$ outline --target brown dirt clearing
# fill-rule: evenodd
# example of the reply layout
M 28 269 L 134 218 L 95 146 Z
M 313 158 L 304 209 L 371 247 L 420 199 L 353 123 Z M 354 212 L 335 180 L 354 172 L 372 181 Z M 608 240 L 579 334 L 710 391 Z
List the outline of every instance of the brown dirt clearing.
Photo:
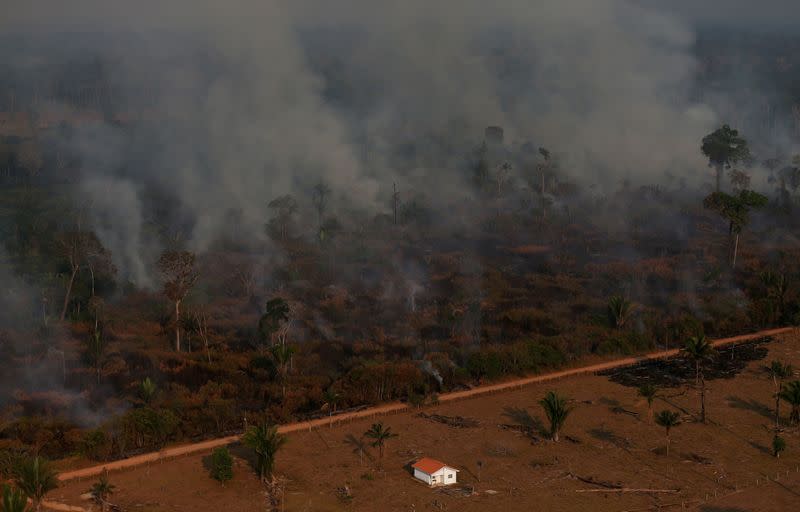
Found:
M 800 367 L 800 332 L 778 336 L 770 345 L 765 359 L 750 362 L 734 379 L 709 380 L 707 393 L 709 424 L 703 426 L 691 420 L 699 405 L 696 390 L 681 387 L 665 389 L 654 409 L 682 410 L 683 424 L 673 430 L 670 456 L 663 455 L 664 430 L 647 422 L 646 404 L 637 397 L 635 388 L 622 386 L 600 376 L 580 376 L 529 386 L 522 389 L 424 408 L 425 413 L 476 419 L 480 425 L 458 428 L 420 417 L 412 411 L 289 435 L 289 441 L 277 458 L 277 472 L 287 479 L 285 511 L 474 511 L 499 510 L 511 512 L 532 510 L 579 511 L 666 510 L 692 509 L 706 512 L 787 511 L 800 505 L 800 432 L 792 427 L 784 432 L 788 450 L 777 460 L 769 454 L 773 386 L 761 367 L 776 358 Z M 230 512 L 266 510 L 263 491 L 246 461 L 238 457 L 233 480 L 224 487 L 209 478 L 202 455 L 193 455 L 109 475 L 118 492 L 110 500 L 126 509 L 147 512 L 224 510 Z M 432 456 L 460 469 L 459 486 L 475 487 L 472 497 L 430 488 L 414 480 L 404 467 L 420 456 Z M 565 426 L 560 443 L 547 442 L 537 430 L 545 419 L 537 401 L 550 389 L 572 397 L 574 409 Z M 348 436 L 358 439 L 373 421 L 382 421 L 400 436 L 388 442 L 382 468 L 378 470 L 377 450 L 370 447 L 362 465 Z M 78 496 L 87 491 L 94 479 L 68 482 L 49 496 L 51 500 L 88 507 Z M 584 480 L 600 481 L 630 488 L 677 489 L 677 493 L 654 494 L 580 493 L 576 490 L 603 488 Z M 521 433 L 519 427 L 501 428 L 501 424 L 531 427 L 535 440 Z M 342 500 L 336 489 L 348 485 L 353 499 Z M 788 405 L 781 406 L 785 423 Z

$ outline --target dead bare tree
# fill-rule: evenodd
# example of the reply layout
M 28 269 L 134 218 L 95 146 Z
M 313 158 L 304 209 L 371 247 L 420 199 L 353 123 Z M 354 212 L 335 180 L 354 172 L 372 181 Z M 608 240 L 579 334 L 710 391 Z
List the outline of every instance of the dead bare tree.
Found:
M 75 279 L 84 261 L 87 245 L 87 235 L 78 229 L 63 233 L 58 237 L 57 242 L 58 247 L 61 254 L 66 261 L 69 267 L 69 275 L 67 280 L 65 293 L 62 310 L 60 316 L 61 322 L 65 319 Z
M 192 313 L 192 326 L 195 333 L 202 342 L 204 346 L 208 363 L 212 363 L 210 348 L 212 344 L 211 339 L 211 335 L 208 326 L 208 316 L 206 311 L 201 308 L 197 308 Z
M 196 282 L 199 276 L 195 268 L 195 255 L 187 251 L 168 251 L 163 253 L 158 262 L 158 266 L 164 278 L 163 294 L 174 304 L 175 316 L 176 343 L 175 345 L 176 351 L 180 351 L 181 341 L 180 318 L 180 305 Z
M 235 284 L 234 287 L 238 287 L 239 292 L 246 298 L 251 298 L 254 294 L 257 282 L 257 273 L 254 265 L 247 263 L 235 264 L 232 273 L 232 279 Z

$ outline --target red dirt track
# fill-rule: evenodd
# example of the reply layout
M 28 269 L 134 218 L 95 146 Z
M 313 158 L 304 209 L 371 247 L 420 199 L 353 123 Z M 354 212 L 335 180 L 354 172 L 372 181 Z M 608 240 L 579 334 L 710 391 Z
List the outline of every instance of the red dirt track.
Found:
M 679 352 L 679 348 L 633 357 L 629 357 L 601 363 L 483 386 L 468 390 L 448 393 L 439 395 L 439 402 L 446 402 L 470 398 L 486 394 L 515 389 L 532 384 L 545 382 L 578 375 L 595 373 L 611 369 L 634 365 L 643 361 L 675 357 Z M 173 447 L 162 450 L 104 464 L 61 473 L 58 477 L 62 482 L 82 478 L 97 476 L 106 470 L 110 471 L 126 469 L 166 459 L 192 454 L 210 451 L 217 447 L 239 442 L 240 435 L 220 438 L 197 443 Z M 332 422 L 337 423 L 374 416 L 399 412 L 409 409 L 405 403 L 395 402 L 349 413 L 340 414 L 332 417 L 281 425 L 278 429 L 280 433 L 287 433 L 327 426 Z M 715 340 L 712 344 L 716 347 L 789 332 L 794 328 L 780 328 Z

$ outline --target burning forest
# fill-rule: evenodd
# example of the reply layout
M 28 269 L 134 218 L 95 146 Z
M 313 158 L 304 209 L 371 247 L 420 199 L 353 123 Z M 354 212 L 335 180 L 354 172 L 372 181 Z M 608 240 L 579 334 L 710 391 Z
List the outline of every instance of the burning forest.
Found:
M 312 419 L 390 401 L 430 405 L 442 393 L 603 359 L 682 347 L 687 338 L 728 336 L 800 323 L 800 40 L 786 16 L 797 10 L 777 0 L 753 17 L 720 15 L 682 1 L 670 7 L 648 0 L 573 0 L 560 4 L 506 0 L 490 8 L 477 1 L 387 4 L 350 0 L 337 7 L 313 0 L 294 2 L 77 2 L 69 6 L 45 0 L 11 8 L 0 22 L 0 264 L 0 475 L 11 475 L 17 460 L 29 453 L 56 460 L 77 454 L 94 461 L 119 459 L 174 443 L 240 433 L 250 425 Z

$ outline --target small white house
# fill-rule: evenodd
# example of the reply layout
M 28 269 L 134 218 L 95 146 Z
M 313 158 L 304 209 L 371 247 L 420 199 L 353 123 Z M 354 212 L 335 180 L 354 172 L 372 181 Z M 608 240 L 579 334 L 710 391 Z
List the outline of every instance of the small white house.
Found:
M 440 461 L 430 458 L 422 458 L 412 465 L 414 472 L 414 477 L 426 483 L 431 486 L 448 485 L 457 483 L 457 476 L 458 470 Z

